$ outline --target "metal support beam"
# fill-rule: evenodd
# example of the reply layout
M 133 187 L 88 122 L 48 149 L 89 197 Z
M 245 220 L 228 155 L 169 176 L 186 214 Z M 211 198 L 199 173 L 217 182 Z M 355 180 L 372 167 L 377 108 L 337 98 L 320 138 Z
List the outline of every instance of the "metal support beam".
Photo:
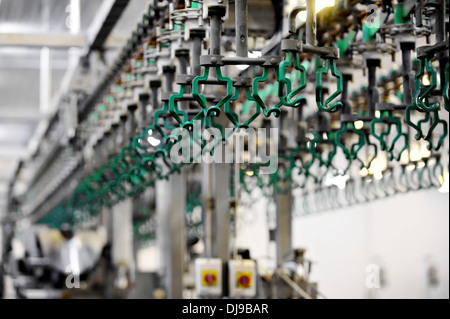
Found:
M 133 245 L 133 199 L 128 198 L 112 207 L 112 259 L 114 264 L 118 270 L 116 274 L 118 281 L 126 276 L 128 283 L 135 283 L 135 265 Z M 123 289 L 126 287 L 119 287 Z
M 277 256 L 276 258 L 278 266 L 289 257 L 292 250 L 292 205 L 293 201 L 292 194 L 292 189 L 287 192 L 280 194 L 281 193 L 276 194 L 275 197 L 277 216 L 275 235 Z M 289 126 L 286 120 L 287 114 L 283 114 L 274 122 L 274 127 L 278 128 L 279 140 L 278 144 L 280 155 L 289 152 L 288 146 Z M 280 189 L 285 189 L 289 182 L 280 182 Z M 280 165 L 286 167 L 287 163 L 280 161 Z
M 230 257 L 230 217 L 229 198 L 231 165 L 223 163 L 214 163 L 210 164 L 202 163 L 202 192 L 203 214 L 202 218 L 203 222 L 205 247 L 204 257 L 209 258 L 220 258 L 225 263 Z
M 32 108 L 18 108 L 11 106 L 2 106 L 0 109 L 0 123 L 15 123 L 26 122 L 33 123 L 38 122 L 42 120 L 49 118 Z
M 290 191 L 285 194 L 279 194 L 275 196 L 275 199 L 277 211 L 277 223 L 275 235 L 276 243 L 277 259 L 277 265 L 278 265 L 287 259 L 290 255 L 292 251 L 292 219 L 291 215 L 292 205 L 292 192 Z M 284 187 L 287 185 L 283 185 L 280 187 Z
M 0 160 L 4 159 L 8 160 L 17 159 L 22 159 L 28 156 L 29 152 L 27 148 L 25 147 L 16 147 L 18 146 L 13 147 L 7 146 L 9 147 L 4 147 L 0 145 Z
M 113 246 L 112 253 L 113 261 L 116 266 L 126 266 L 130 271 L 133 264 L 133 203 L 132 199 L 128 198 L 127 199 L 119 203 L 112 207 L 112 240 Z
M 284 193 L 279 193 L 274 196 L 276 207 L 276 227 L 274 235 L 276 244 L 276 257 L 277 267 L 280 267 L 282 263 L 291 258 L 292 250 L 292 206 L 293 202 L 292 189 Z M 275 121 L 275 125 L 278 129 L 279 135 L 279 149 L 280 153 L 288 152 L 287 144 L 289 133 L 288 124 L 286 120 L 286 114 L 280 116 L 280 118 Z M 291 290 L 284 281 L 281 280 L 274 286 L 275 290 L 275 296 L 282 299 L 291 297 Z M 288 186 L 287 182 L 281 182 L 280 189 L 284 189 Z M 286 163 L 280 162 L 280 165 L 286 165 Z
M 104 45 L 106 40 L 114 27 L 127 6 L 130 0 L 104 0 L 99 10 L 98 9 L 99 14 L 95 18 L 90 27 L 87 38 L 87 43 L 89 47 L 89 53 L 93 50 L 98 50 L 102 49 Z
M 219 258 L 225 263 L 230 257 L 230 209 L 229 200 L 230 196 L 229 192 L 230 188 L 230 180 L 231 168 L 230 164 L 221 163 L 219 164 L 213 164 L 214 168 L 213 172 L 214 176 L 214 208 L 211 215 L 213 240 L 212 243 L 212 253 L 213 257 Z
M 161 263 L 166 291 L 166 297 L 170 299 L 181 299 L 183 290 L 183 282 L 185 247 L 186 243 L 185 228 L 186 200 L 186 173 L 183 168 L 181 173 L 172 175 L 168 181 L 162 180 L 157 182 L 156 187 L 156 207 L 158 227 L 157 238 L 160 249 Z
M 44 114 L 48 114 L 52 111 L 51 107 L 52 83 L 51 75 L 52 75 L 51 69 L 50 50 L 48 47 L 41 48 L 40 61 L 40 83 L 39 81 L 40 88 L 40 111 Z
M 205 258 L 213 258 L 212 246 L 213 238 L 212 233 L 213 233 L 212 218 L 212 212 L 214 204 L 214 191 L 213 193 L 214 176 L 213 172 L 214 168 L 214 164 L 203 163 L 201 167 L 202 169 L 202 201 L 203 205 L 202 210 L 202 219 L 203 223 L 204 243 L 205 246 L 204 255 Z
M 0 46 L 15 46 L 38 47 L 56 47 L 63 48 L 78 47 L 82 47 L 86 46 L 86 39 L 84 35 L 66 34 L 43 34 L 35 33 L 37 34 L 15 33 L 11 34 L 7 33 L 0 33 Z

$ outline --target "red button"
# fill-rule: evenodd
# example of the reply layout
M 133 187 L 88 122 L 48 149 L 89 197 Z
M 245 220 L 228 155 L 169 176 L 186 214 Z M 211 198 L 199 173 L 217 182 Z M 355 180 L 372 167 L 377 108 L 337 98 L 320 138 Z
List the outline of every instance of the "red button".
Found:
M 206 274 L 204 278 L 204 279 L 207 284 L 211 284 L 215 283 L 216 279 L 216 276 L 213 274 Z
M 245 275 L 242 275 L 239 279 L 239 284 L 244 287 L 248 287 L 250 284 L 250 280 L 249 276 Z

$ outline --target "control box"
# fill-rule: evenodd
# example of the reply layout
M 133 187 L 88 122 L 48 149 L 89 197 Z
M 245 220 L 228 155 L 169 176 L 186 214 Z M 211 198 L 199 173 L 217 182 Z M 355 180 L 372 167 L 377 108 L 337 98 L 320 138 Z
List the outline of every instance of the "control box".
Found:
M 195 260 L 194 268 L 195 266 L 195 288 L 197 297 L 201 298 L 204 297 L 222 297 L 222 260 L 213 258 L 207 259 L 199 258 Z
M 252 298 L 256 297 L 257 289 L 257 276 L 256 263 L 254 260 L 246 259 L 240 260 L 233 260 L 229 261 L 228 265 L 229 271 L 229 294 L 230 298 Z

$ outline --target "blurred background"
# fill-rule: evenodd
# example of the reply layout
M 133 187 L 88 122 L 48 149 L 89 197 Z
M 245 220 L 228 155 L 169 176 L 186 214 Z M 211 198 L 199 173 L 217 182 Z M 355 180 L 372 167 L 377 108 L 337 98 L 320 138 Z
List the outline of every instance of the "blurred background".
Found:
M 167 84 L 164 67 L 172 64 L 181 67 L 174 56 L 178 49 L 192 46 L 194 30 L 206 32 L 199 53 L 207 54 L 210 43 L 209 18 L 196 11 L 210 5 L 227 6 L 227 19 L 223 25 L 222 48 L 227 56 L 235 56 L 235 1 L 71 0 L 0 0 L 0 298 L 201 298 L 205 297 L 272 298 L 449 298 L 449 250 L 448 136 L 439 152 L 428 152 L 426 141 L 412 141 L 408 159 L 414 158 L 414 171 L 442 161 L 442 173 L 426 186 L 413 180 L 407 191 L 397 191 L 390 197 L 387 190 L 369 191 L 361 186 L 366 176 L 375 182 L 377 170 L 387 176 L 386 158 L 364 171 L 359 166 L 349 171 L 343 185 L 333 177 L 326 186 L 311 185 L 290 190 L 289 196 L 277 194 L 267 196 L 266 189 L 251 181 L 236 187 L 236 179 L 248 180 L 255 172 L 247 168 L 218 166 L 208 173 L 202 165 L 191 167 L 167 181 L 160 181 L 120 201 L 94 207 L 78 206 L 69 200 L 82 181 L 119 153 L 123 141 L 105 151 L 109 136 L 120 136 L 122 127 L 132 127 L 124 139 L 131 138 L 153 120 L 154 111 L 163 107 L 152 102 L 152 83 Z M 260 1 L 248 0 L 249 56 L 278 55 L 281 40 L 290 36 L 286 29 L 289 10 L 307 1 Z M 356 17 L 370 5 L 403 5 L 404 1 L 316 1 L 319 29 L 319 45 L 328 45 L 335 34 L 327 29 L 340 23 L 326 20 L 329 10 L 351 7 L 347 13 Z M 384 51 L 378 75 L 386 75 L 401 68 L 402 53 L 397 49 L 395 61 Z M 367 92 L 360 87 L 367 82 L 367 69 L 354 67 L 349 92 Z M 177 10 L 187 10 L 183 31 L 191 30 L 191 38 L 179 34 L 169 18 Z M 109 96 L 118 103 L 120 89 L 125 90 L 118 111 L 109 118 L 102 115 Z M 158 40 L 155 62 L 139 73 L 136 64 L 155 52 L 150 45 Z M 307 87 L 305 117 L 315 114 L 314 89 Z M 234 276 L 250 278 L 253 284 L 236 290 L 227 284 Z M 131 104 L 149 114 L 148 123 L 141 117 L 134 128 Z M 435 29 L 426 37 L 418 37 L 416 47 L 436 42 Z M 225 75 L 242 76 L 246 69 L 229 66 Z M 224 289 L 215 290 L 206 280 L 214 277 Z M 146 33 L 137 36 L 141 44 L 129 43 L 141 26 Z M 143 74 L 128 86 L 125 76 Z M 164 36 L 171 39 L 172 50 L 165 47 Z M 290 108 L 289 120 L 301 122 Z M 290 217 L 283 222 L 280 217 L 284 208 Z M 309 72 L 308 81 L 316 82 L 316 73 Z M 280 258 L 280 249 L 286 249 L 289 258 Z M 408 169 L 407 162 L 398 162 L 398 169 Z M 297 18 L 297 27 L 306 21 L 306 16 Z M 330 90 L 336 86 L 334 80 L 327 78 Z M 166 90 L 178 92 L 178 82 Z M 442 110 L 441 118 L 448 121 L 448 112 Z M 354 93 L 352 104 L 357 105 L 358 94 Z M 340 119 L 328 117 L 331 126 Z M 215 206 L 207 206 L 211 197 L 215 199 Z M 150 101 L 142 99 L 144 93 L 150 94 Z M 443 129 L 438 129 L 434 138 L 441 136 Z M 350 185 L 354 177 L 363 181 Z M 279 244 L 287 237 L 288 245 Z M 448 11 L 444 25 L 448 26 Z M 230 185 L 237 189 L 231 194 Z

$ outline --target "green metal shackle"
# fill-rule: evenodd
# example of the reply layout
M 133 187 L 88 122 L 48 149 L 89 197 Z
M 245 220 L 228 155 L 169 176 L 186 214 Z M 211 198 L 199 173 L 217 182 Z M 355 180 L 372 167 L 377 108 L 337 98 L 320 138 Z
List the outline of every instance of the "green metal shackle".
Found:
M 408 134 L 402 132 L 402 124 L 400 120 L 393 116 L 393 111 L 385 111 L 380 113 L 380 117 L 371 121 L 370 125 L 371 129 L 371 135 L 373 136 L 380 142 L 381 150 L 389 152 L 389 160 L 393 160 L 395 158 L 396 161 L 400 161 L 400 159 L 404 151 L 406 151 L 409 147 L 409 138 Z M 379 123 L 383 123 L 386 118 L 388 127 L 387 130 L 383 132 L 379 135 L 376 132 L 375 125 Z M 393 153 L 396 144 L 401 137 L 404 137 L 404 146 L 396 157 Z M 390 134 L 392 126 L 396 126 L 396 134 L 389 146 L 386 141 Z
M 281 103 L 286 106 L 295 108 L 300 107 L 306 103 L 306 98 L 302 96 L 296 96 L 307 87 L 306 71 L 305 67 L 300 63 L 299 51 L 287 51 L 285 60 L 280 64 L 279 71 L 279 88 Z M 300 77 L 300 85 L 296 89 L 292 90 L 292 82 L 286 75 L 286 69 L 292 65 L 292 60 L 294 63 L 294 69 L 299 71 Z M 286 88 L 286 94 L 283 96 L 284 88 Z
M 243 128 L 244 129 L 248 129 L 251 123 L 258 118 L 261 113 L 261 108 L 252 94 L 249 87 L 235 87 L 235 91 L 231 99 L 225 103 L 225 113 L 227 117 L 234 126 L 235 129 Z M 239 94 L 241 89 L 245 89 L 247 101 L 255 102 L 255 113 L 250 116 L 244 123 L 240 123 L 239 119 L 239 115 L 234 112 L 230 111 L 230 102 L 237 101 L 239 98 Z
M 413 100 L 413 103 L 416 108 L 425 112 L 429 112 L 434 111 L 439 109 L 440 105 L 439 103 L 430 104 L 429 99 L 432 93 L 437 87 L 437 71 L 432 65 L 430 57 L 423 57 L 418 59 L 419 61 L 419 68 L 415 75 L 415 88 Z M 426 74 L 425 69 L 431 76 L 430 81 L 430 85 L 425 87 L 423 84 L 422 77 Z M 425 92 L 421 93 L 422 89 L 426 87 Z
M 330 105 L 331 102 L 340 95 L 342 94 L 343 90 L 343 77 L 341 73 L 337 70 L 336 63 L 335 59 L 325 59 L 325 63 L 321 67 L 317 69 L 316 76 L 316 102 L 319 109 L 324 112 L 335 112 L 340 110 L 343 106 L 342 102 L 338 101 Z M 326 99 L 324 104 L 322 103 L 323 99 L 323 75 L 328 73 L 331 68 L 331 73 L 337 80 L 337 90 Z
M 358 160 L 361 164 L 361 168 L 366 167 L 364 168 L 369 168 L 374 160 L 375 160 L 378 154 L 378 146 L 370 141 L 370 133 L 362 130 L 357 130 L 353 125 L 354 131 L 355 133 L 359 135 L 359 142 L 356 143 L 351 146 L 351 155 L 353 160 Z M 374 155 L 368 160 L 367 164 L 361 159 L 360 159 L 358 155 L 365 145 L 367 147 L 372 147 L 374 150 Z
M 415 136 L 416 141 L 417 140 L 423 139 L 429 142 L 428 149 L 438 151 L 443 145 L 445 140 L 448 135 L 448 126 L 447 122 L 439 117 L 439 110 L 429 111 L 431 112 L 425 112 L 425 117 L 421 120 L 419 120 L 417 124 L 412 122 L 411 117 L 411 112 L 416 111 L 423 113 L 420 109 L 416 108 L 416 106 L 412 105 L 406 108 L 405 115 L 405 122 L 410 126 L 415 129 L 417 133 Z M 442 125 L 443 133 L 440 137 L 436 145 L 434 145 L 432 139 L 434 130 L 439 126 L 437 125 Z M 422 127 L 425 123 L 429 123 L 431 120 L 431 124 L 426 135 L 424 135 Z
M 203 71 L 203 75 L 195 77 L 192 83 L 192 95 L 194 98 L 200 105 L 202 109 L 206 111 L 205 116 L 209 117 L 210 116 L 218 117 L 220 115 L 222 106 L 233 97 L 233 82 L 229 77 L 223 76 L 220 66 L 215 67 L 217 79 L 218 82 L 226 84 L 227 88 L 227 94 L 215 105 L 208 108 L 206 98 L 203 94 L 199 93 L 199 85 L 207 81 L 209 76 L 210 66 L 205 66 Z
M 385 192 L 391 196 L 397 194 L 398 192 L 396 185 L 395 175 L 392 167 L 388 167 L 384 173 L 383 172 L 383 176 L 381 180 L 384 186 L 383 188 Z M 394 194 L 391 194 L 390 190 L 392 190 Z
M 259 83 L 267 82 L 270 70 L 270 68 L 274 70 L 277 83 L 280 77 L 278 68 L 274 68 L 264 67 L 262 75 L 254 78 L 252 84 L 252 90 L 253 98 L 255 101 L 263 111 L 264 116 L 269 117 L 273 114 L 277 119 L 281 114 L 280 108 L 282 105 L 281 99 L 282 91 L 281 93 L 279 85 L 269 84 L 269 88 L 263 90 L 265 94 L 259 90 Z M 270 108 L 267 106 L 264 100 L 267 95 L 271 95 L 275 89 L 278 90 L 278 95 L 281 101 L 274 106 Z M 279 67 L 281 67 L 282 62 Z
M 356 129 L 353 123 L 347 123 L 342 126 L 342 128 L 335 133 L 334 143 L 343 151 L 345 156 L 349 163 L 343 173 L 347 173 L 351 166 L 354 159 L 360 162 L 362 166 L 368 168 L 378 155 L 378 149 L 377 145 L 371 142 L 369 138 L 370 134 L 361 130 Z M 359 136 L 358 142 L 351 145 L 349 149 L 341 142 L 341 136 L 349 132 L 353 132 Z M 359 153 L 365 146 L 374 148 L 374 155 L 369 159 L 367 164 L 362 160 L 358 157 Z M 330 155 L 334 157 L 336 155 L 337 149 L 335 149 Z
M 169 99 L 169 111 L 172 116 L 180 125 L 180 127 L 185 128 L 190 131 L 192 131 L 194 122 L 203 118 L 205 114 L 203 111 L 198 113 L 193 119 L 189 121 L 188 115 L 185 111 L 178 109 L 176 101 L 178 100 L 182 100 L 185 92 L 185 85 L 180 85 L 180 90 L 178 94 L 172 94 Z
M 316 132 L 312 131 L 309 132 L 313 135 L 313 139 L 309 140 L 306 146 L 306 150 L 312 157 L 312 159 L 303 165 L 303 169 L 300 173 L 304 174 L 306 178 L 313 177 L 315 184 L 320 184 L 331 168 L 337 169 L 331 164 L 336 153 L 336 143 L 331 143 L 334 148 L 328 155 L 326 161 L 322 156 L 316 152 L 316 148 L 323 142 L 322 136 Z M 319 168 L 324 167 L 326 168 L 325 172 L 319 176 L 311 173 L 311 169 L 316 162 L 320 163 L 319 164 Z

